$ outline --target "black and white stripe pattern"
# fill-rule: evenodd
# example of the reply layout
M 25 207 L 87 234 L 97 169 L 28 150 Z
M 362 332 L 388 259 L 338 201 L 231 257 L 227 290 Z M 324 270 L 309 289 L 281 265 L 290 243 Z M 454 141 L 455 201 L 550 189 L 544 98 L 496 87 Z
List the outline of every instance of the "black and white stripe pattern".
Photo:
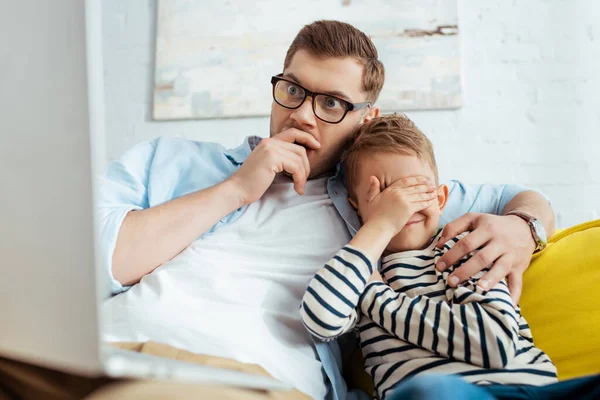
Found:
M 382 399 L 402 380 L 417 374 L 432 372 L 459 375 L 470 382 L 482 384 L 494 383 L 543 385 L 556 381 L 556 369 L 547 356 L 535 347 L 527 323 L 513 304 L 506 284 L 502 281 L 486 293 L 475 284 L 487 269 L 457 288 L 447 286 L 448 275 L 474 254 L 464 258 L 457 265 L 444 272 L 437 272 L 435 262 L 466 233 L 449 241 L 439 250 L 435 248 L 440 231 L 427 249 L 410 251 L 389 255 L 382 260 L 381 274 L 387 283 L 375 282 L 367 283 L 375 264 L 358 249 L 346 245 L 311 281 L 302 301 L 301 313 L 304 324 L 311 333 L 322 340 L 332 340 L 356 327 L 359 332 L 367 371 L 373 377 L 378 397 Z

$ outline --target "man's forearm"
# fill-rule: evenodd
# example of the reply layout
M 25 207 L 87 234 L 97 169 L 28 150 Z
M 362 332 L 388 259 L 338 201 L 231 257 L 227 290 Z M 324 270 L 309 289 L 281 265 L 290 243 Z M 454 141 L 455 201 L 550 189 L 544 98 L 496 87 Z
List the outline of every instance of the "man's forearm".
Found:
M 126 217 L 119 231 L 115 249 L 112 260 L 112 270 L 114 278 L 124 285 L 130 285 L 136 283 L 144 276 L 182 251 L 200 236 L 206 232 L 222 218 L 243 205 L 239 190 L 234 185 L 232 181 L 226 181 L 209 188 L 183 196 L 160 205 L 143 210 L 130 212 Z
M 548 238 L 553 234 L 555 227 L 555 215 L 550 205 L 546 199 L 538 193 L 534 191 L 525 191 L 516 195 L 506 206 L 503 211 L 503 215 L 511 211 L 521 211 L 537 218 L 544 225 Z

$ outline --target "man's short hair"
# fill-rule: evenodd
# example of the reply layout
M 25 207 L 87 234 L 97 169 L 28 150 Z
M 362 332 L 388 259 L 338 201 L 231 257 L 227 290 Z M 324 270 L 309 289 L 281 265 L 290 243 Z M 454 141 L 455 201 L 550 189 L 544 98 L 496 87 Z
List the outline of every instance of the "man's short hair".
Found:
M 367 95 L 367 101 L 375 103 L 384 84 L 384 66 L 378 59 L 378 53 L 376 47 L 366 34 L 349 24 L 343 22 L 326 20 L 320 20 L 304 26 L 294 39 L 287 52 L 284 63 L 284 69 L 288 67 L 297 51 L 303 49 L 315 56 L 327 58 L 341 58 L 350 57 L 356 59 L 363 67 L 362 89 Z
M 438 170 L 431 141 L 426 137 L 408 117 L 402 114 L 394 114 L 374 118 L 358 126 L 355 130 L 349 146 L 343 156 L 344 173 L 346 184 L 351 198 L 356 199 L 356 194 L 354 190 L 358 173 L 358 167 L 361 157 L 367 155 L 371 156 L 376 153 L 389 153 L 407 155 L 414 155 L 431 166 L 435 179 L 436 186 L 438 182 Z

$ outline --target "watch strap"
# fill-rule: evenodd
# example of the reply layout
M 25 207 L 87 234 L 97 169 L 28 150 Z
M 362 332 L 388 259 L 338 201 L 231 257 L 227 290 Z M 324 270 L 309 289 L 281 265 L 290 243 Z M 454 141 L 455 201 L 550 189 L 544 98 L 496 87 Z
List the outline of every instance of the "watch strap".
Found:
M 528 214 L 520 211 L 510 211 L 504 215 L 512 215 L 517 216 L 527 222 L 530 228 L 531 233 L 533 237 L 536 247 L 534 251 L 535 252 L 542 250 L 545 246 L 545 244 L 540 237 L 535 229 L 534 222 L 538 219 Z

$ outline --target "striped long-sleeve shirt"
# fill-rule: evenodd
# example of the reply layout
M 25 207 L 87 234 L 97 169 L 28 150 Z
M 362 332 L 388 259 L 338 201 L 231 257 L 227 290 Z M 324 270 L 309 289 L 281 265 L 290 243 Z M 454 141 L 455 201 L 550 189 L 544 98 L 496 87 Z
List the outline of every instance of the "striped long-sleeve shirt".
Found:
M 315 336 L 323 340 L 332 340 L 353 329 L 358 329 L 367 372 L 373 377 L 377 397 L 384 399 L 401 380 L 422 373 L 456 374 L 470 382 L 480 384 L 521 384 L 542 385 L 556 382 L 556 369 L 546 354 L 534 346 L 528 324 L 513 305 L 506 282 L 501 282 L 485 292 L 475 284 L 487 269 L 455 288 L 448 286 L 447 279 L 450 273 L 461 265 L 475 253 L 465 257 L 455 266 L 443 272 L 436 271 L 435 265 L 438 259 L 466 233 L 448 241 L 441 250 L 434 247 L 441 235 L 440 230 L 426 250 L 415 250 L 388 255 L 382 259 L 381 274 L 385 282 L 368 282 L 376 264 L 361 250 L 348 245 L 341 249 L 312 279 L 304 296 L 300 311 L 305 327 Z

